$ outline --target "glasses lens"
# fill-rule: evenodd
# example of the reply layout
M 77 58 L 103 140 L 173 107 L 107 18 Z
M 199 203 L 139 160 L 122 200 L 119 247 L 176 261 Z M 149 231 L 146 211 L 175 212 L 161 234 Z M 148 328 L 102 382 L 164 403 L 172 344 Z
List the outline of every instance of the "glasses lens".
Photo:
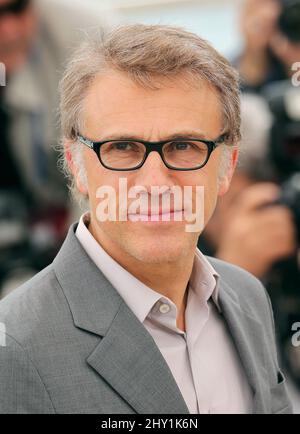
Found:
M 163 153 L 166 163 L 175 168 L 194 168 L 200 166 L 205 163 L 208 155 L 208 148 L 206 144 L 200 141 L 181 140 L 179 141 L 173 141 L 168 143 L 164 145 L 163 149 Z
M 143 161 L 145 153 L 145 147 L 142 143 L 129 141 L 111 141 L 103 144 L 100 149 L 100 156 L 103 163 L 108 167 L 114 169 L 128 169 L 133 168 L 137 166 Z

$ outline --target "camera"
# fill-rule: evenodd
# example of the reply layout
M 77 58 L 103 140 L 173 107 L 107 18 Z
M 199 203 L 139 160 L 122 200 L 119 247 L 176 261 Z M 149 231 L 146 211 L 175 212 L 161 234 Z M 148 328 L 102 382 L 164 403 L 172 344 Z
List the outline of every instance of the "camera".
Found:
M 300 94 L 299 89 L 293 87 L 288 80 L 274 83 L 265 87 L 264 94 L 269 106 L 273 119 L 270 134 L 268 153 L 268 158 L 271 163 L 273 169 L 276 182 L 282 185 L 281 196 L 278 202 L 287 206 L 293 213 L 297 231 L 297 237 L 299 247 L 300 245 Z
M 291 81 L 287 80 L 273 83 L 265 87 L 264 94 L 273 118 L 269 137 L 268 158 L 271 164 L 274 179 L 281 187 L 281 194 L 276 203 L 287 206 L 292 212 L 294 218 L 299 252 L 300 242 L 300 92 L 298 88 L 292 86 Z M 274 265 L 266 283 L 267 288 L 272 300 L 278 331 L 278 337 L 280 344 L 282 360 L 291 377 L 300 389 L 300 348 L 295 346 L 291 345 L 291 332 L 293 325 L 299 320 L 300 306 L 300 272 L 299 257 L 297 253 L 292 257 Z M 299 12 L 300 19 L 300 2 L 296 2 Z M 298 31 L 300 32 L 300 23 Z

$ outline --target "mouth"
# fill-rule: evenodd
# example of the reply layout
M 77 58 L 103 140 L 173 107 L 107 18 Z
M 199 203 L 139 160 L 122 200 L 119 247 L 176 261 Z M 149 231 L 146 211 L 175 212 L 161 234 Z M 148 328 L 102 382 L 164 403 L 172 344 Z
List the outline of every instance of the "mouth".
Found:
M 128 219 L 131 221 L 140 221 L 144 222 L 146 221 L 155 222 L 159 221 L 160 222 L 177 221 L 181 221 L 183 218 L 183 210 L 168 210 L 168 211 L 160 209 L 159 212 L 151 212 L 151 210 L 147 213 L 135 213 L 128 214 Z

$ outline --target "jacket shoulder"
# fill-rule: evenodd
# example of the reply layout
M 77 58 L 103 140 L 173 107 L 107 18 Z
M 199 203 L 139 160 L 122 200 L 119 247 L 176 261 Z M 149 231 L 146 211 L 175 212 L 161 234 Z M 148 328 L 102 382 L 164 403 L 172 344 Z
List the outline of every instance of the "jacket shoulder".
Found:
M 51 265 L 44 269 L 18 288 L 14 290 L 0 301 L 0 321 L 1 327 L 7 335 L 12 337 L 24 347 L 29 347 L 35 342 L 39 342 L 42 337 L 45 338 L 58 331 L 58 327 L 59 319 L 71 314 L 68 308 L 65 297 Z

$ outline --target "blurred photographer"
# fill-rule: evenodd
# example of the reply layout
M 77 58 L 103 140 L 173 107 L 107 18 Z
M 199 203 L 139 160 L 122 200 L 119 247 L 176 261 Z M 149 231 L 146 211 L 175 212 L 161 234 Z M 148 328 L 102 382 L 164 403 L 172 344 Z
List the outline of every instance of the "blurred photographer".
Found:
M 57 166 L 57 153 L 54 149 L 58 142 L 59 131 L 56 112 L 58 101 L 58 83 L 61 71 L 71 49 L 82 36 L 83 29 L 108 27 L 111 16 L 95 3 L 85 1 L 73 3 L 66 0 L 0 0 L 0 54 L 1 72 L 0 93 L 0 257 L 0 299 L 7 291 L 6 287 L 19 286 L 22 276 L 16 285 L 6 284 L 14 279 L 18 269 L 24 269 L 27 278 L 28 268 L 34 273 L 49 263 L 64 238 L 71 214 L 76 212 L 76 207 L 70 203 L 68 193 L 63 176 Z
M 295 212 L 279 200 L 282 195 L 281 184 L 297 171 L 297 164 L 296 154 L 282 156 L 287 147 L 289 138 L 283 136 L 291 126 L 299 125 L 299 120 L 292 123 L 278 120 L 285 115 L 279 113 L 273 114 L 266 99 L 245 93 L 242 98 L 242 114 L 243 140 L 240 160 L 238 169 L 234 176 L 231 188 L 226 196 L 220 202 L 208 228 L 206 235 L 212 253 L 244 267 L 260 278 L 264 278 L 276 261 L 289 257 L 297 251 L 297 231 L 295 221 Z
M 245 91 L 260 91 L 263 86 L 269 83 L 280 80 L 284 80 L 290 77 L 294 74 L 292 66 L 300 60 L 300 0 L 245 0 L 241 16 L 241 30 L 244 40 L 244 47 L 242 52 L 235 61 L 235 66 L 239 69 L 243 82 L 243 87 Z

